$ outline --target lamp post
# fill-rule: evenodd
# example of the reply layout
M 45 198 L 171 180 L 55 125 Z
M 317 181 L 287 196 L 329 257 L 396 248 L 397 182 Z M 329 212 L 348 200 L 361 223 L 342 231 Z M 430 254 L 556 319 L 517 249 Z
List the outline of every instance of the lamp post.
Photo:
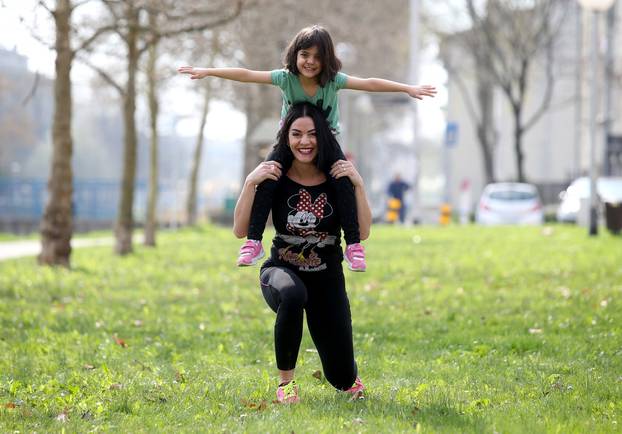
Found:
M 594 236 L 598 234 L 597 209 L 596 196 L 597 198 L 595 151 L 597 130 L 596 120 L 597 114 L 597 86 L 598 40 L 599 36 L 598 27 L 598 13 L 603 12 L 610 8 L 613 4 L 615 0 L 577 0 L 583 8 L 592 12 L 592 29 L 590 57 L 591 68 L 590 111 L 590 137 L 589 160 L 590 192 L 589 235 Z

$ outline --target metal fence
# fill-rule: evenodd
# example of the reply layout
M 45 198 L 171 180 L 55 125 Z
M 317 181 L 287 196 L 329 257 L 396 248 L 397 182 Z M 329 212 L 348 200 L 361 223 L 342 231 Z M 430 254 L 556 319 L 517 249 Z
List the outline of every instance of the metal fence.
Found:
M 18 178 L 0 177 L 0 230 L 16 233 L 27 233 L 37 229 L 44 211 L 47 198 L 47 180 L 35 178 Z M 117 215 L 120 190 L 120 183 L 116 181 L 87 179 L 75 179 L 73 185 L 74 192 L 72 202 L 74 227 L 75 231 L 85 231 L 112 227 Z M 160 226 L 175 227 L 186 221 L 185 201 L 188 192 L 186 183 L 181 181 L 175 182 L 163 182 L 159 186 L 157 215 Z M 207 218 L 207 214 L 216 221 L 230 222 L 236 198 L 221 192 L 214 192 L 209 196 L 199 193 L 198 202 L 199 218 Z M 135 183 L 133 216 L 137 225 L 143 223 L 146 215 L 147 185 L 143 180 Z
M 13 232 L 24 232 L 32 230 L 37 227 L 44 211 L 47 198 L 47 181 L 41 179 L 7 178 L 0 178 L 0 230 L 7 230 Z M 119 182 L 103 180 L 83 180 L 74 180 L 74 189 L 72 203 L 74 223 L 78 226 L 91 228 L 100 227 L 109 227 L 116 218 L 120 191 L 120 186 Z M 143 203 L 146 192 L 146 186 L 144 182 L 137 182 L 135 188 L 135 203 Z M 136 205 L 134 210 L 137 221 L 141 221 L 144 216 L 144 207 Z

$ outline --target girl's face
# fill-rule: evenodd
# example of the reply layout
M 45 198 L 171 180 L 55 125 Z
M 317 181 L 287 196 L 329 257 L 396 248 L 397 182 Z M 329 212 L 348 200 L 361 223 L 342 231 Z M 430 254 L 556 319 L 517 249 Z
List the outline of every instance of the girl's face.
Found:
M 309 117 L 302 117 L 295 120 L 291 125 L 288 135 L 289 145 L 295 159 L 296 160 L 302 163 L 313 163 L 317 157 L 318 151 L 314 121 Z
M 307 78 L 317 78 L 322 69 L 322 65 L 317 46 L 313 46 L 308 48 L 299 50 L 297 54 L 296 66 L 300 74 Z

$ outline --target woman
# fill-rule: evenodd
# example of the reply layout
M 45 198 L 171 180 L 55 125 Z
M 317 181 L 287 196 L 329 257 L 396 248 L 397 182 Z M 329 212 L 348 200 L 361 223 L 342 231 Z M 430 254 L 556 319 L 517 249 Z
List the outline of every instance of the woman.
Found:
M 277 391 L 277 401 L 283 403 L 299 402 L 298 387 L 294 380 L 295 366 L 302 337 L 303 323 L 303 311 L 306 311 L 308 328 L 318 351 L 326 379 L 337 389 L 351 394 L 353 399 L 362 397 L 364 387 L 358 376 L 353 349 L 350 308 L 346 292 L 342 266 L 341 229 L 334 199 L 335 193 L 328 177 L 349 178 L 353 185 L 352 193 L 355 197 L 361 241 L 369 237 L 371 222 L 371 212 L 361 177 L 349 161 L 340 160 L 329 166 L 339 147 L 322 112 L 311 103 L 299 103 L 291 107 L 278 134 L 275 148 L 292 155 L 293 163 L 284 175 L 278 162 L 271 161 L 263 162 L 248 175 L 234 212 L 234 234 L 240 239 L 247 235 L 254 196 L 258 186 L 266 179 L 281 180 L 278 185 L 272 204 L 273 223 L 277 232 L 272 244 L 270 257 L 263 265 L 260 272 L 261 289 L 268 305 L 276 312 L 275 335 L 275 350 L 280 382 Z

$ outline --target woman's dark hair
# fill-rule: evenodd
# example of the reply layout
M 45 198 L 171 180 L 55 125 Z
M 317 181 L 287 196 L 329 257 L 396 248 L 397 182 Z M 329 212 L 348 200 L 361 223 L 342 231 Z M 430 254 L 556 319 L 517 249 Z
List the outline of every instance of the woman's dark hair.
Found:
M 303 117 L 308 117 L 312 119 L 314 123 L 318 153 L 315 164 L 322 172 L 329 173 L 331 163 L 337 159 L 339 145 L 337 140 L 331 130 L 328 122 L 322 111 L 316 106 L 308 102 L 302 102 L 292 105 L 284 119 L 281 127 L 277 135 L 277 142 L 274 146 L 274 150 L 284 157 L 288 166 L 294 158 L 289 145 L 289 131 L 294 121 Z
M 328 31 L 321 26 L 315 25 L 301 29 L 289 44 L 286 50 L 283 63 L 285 68 L 295 75 L 300 75 L 296 63 L 298 52 L 303 49 L 307 49 L 314 46 L 318 48 L 322 69 L 318 78 L 320 86 L 325 86 L 329 81 L 334 79 L 338 71 L 340 71 L 342 66 L 341 62 L 336 56 L 334 46 L 332 40 Z

